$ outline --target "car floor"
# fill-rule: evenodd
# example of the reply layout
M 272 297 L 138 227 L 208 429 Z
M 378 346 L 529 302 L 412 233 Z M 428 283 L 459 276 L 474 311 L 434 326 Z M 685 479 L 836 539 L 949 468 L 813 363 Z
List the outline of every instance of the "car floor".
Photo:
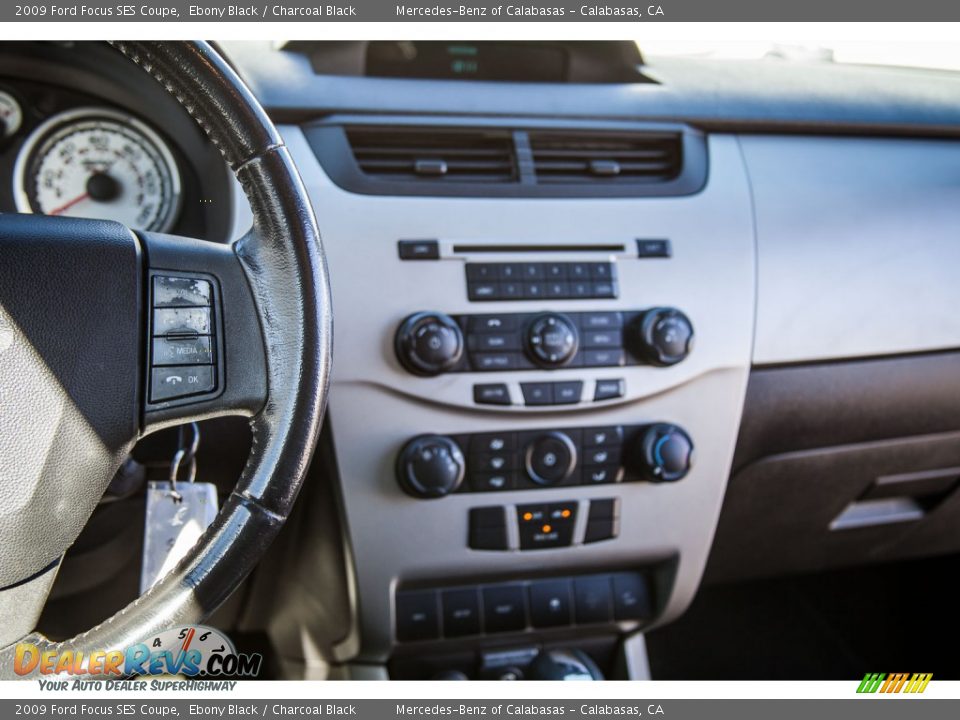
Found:
M 867 672 L 932 672 L 935 679 L 960 679 L 960 615 L 957 611 L 959 555 L 833 571 L 817 574 L 702 587 L 689 610 L 679 620 L 645 636 L 653 679 L 718 680 L 859 680 Z

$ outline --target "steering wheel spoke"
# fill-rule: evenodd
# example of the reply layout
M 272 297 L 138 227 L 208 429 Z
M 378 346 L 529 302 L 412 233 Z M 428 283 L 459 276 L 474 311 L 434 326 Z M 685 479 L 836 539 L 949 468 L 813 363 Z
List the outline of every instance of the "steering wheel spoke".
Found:
M 254 415 L 262 408 L 266 398 L 266 361 L 258 312 L 245 271 L 232 245 L 223 245 L 187 238 L 151 233 L 139 233 L 147 261 L 146 304 L 143 410 L 143 435 L 173 425 L 225 415 Z
M 115 222 L 0 213 L 0 347 L 5 369 L 0 375 L 0 500 L 0 617 L 6 618 L 9 632 L 0 633 L 0 678 L 11 678 L 10 643 L 32 627 L 50 584 L 25 585 L 53 566 L 76 539 L 113 476 L 137 438 L 161 428 L 229 414 L 249 416 L 254 448 L 235 486 L 212 523 L 178 565 L 133 604 L 87 632 L 57 645 L 81 651 L 120 648 L 180 623 L 199 622 L 221 604 L 254 567 L 291 512 L 319 435 L 329 379 L 332 324 L 326 264 L 309 198 L 279 134 L 246 86 L 209 45 L 201 42 L 125 42 L 113 44 L 178 99 L 221 152 L 249 199 L 256 229 L 231 246 L 130 230 Z

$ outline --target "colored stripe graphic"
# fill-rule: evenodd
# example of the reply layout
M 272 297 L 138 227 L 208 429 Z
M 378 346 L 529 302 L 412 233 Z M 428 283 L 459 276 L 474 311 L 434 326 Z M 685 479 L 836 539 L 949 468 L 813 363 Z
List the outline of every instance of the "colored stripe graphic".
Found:
M 882 673 L 866 673 L 856 691 L 865 694 L 879 693 L 884 694 L 907 693 L 916 694 L 924 692 L 932 677 L 932 673 L 894 673 L 890 674 Z
M 886 678 L 886 674 L 880 673 L 867 673 L 864 677 L 860 685 L 857 690 L 857 693 L 876 693 L 882 681 Z

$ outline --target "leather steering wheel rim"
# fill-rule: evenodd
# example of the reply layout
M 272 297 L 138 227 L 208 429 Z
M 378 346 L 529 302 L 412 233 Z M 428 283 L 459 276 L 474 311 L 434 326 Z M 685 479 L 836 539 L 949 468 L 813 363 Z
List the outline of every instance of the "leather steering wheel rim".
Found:
M 203 42 L 115 42 L 115 47 L 165 87 L 197 122 L 228 163 L 248 198 L 254 218 L 254 229 L 232 246 L 254 297 L 266 354 L 266 403 L 251 418 L 252 452 L 239 480 L 214 521 L 180 563 L 149 591 L 112 617 L 73 639 L 55 644 L 36 634 L 21 639 L 47 649 L 82 651 L 120 649 L 176 625 L 200 622 L 222 603 L 254 567 L 291 512 L 315 447 L 325 409 L 331 359 L 332 323 L 330 292 L 325 260 L 309 198 L 279 133 L 244 83 L 211 46 Z M 13 663 L 2 661 L 0 676 L 8 674 Z M 16 642 L 0 653 L 3 657 L 15 647 Z

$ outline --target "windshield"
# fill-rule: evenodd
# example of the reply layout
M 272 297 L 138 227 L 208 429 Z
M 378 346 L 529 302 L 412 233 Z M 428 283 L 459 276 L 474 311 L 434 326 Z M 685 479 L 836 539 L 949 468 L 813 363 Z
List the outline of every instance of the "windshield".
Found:
M 651 61 L 658 57 L 691 57 L 726 59 L 775 59 L 791 61 L 878 65 L 950 70 L 960 70 L 960 43 L 943 41 L 897 41 L 857 42 L 838 39 L 830 43 L 802 32 L 786 30 L 767 40 L 738 39 L 718 42 L 665 39 L 661 37 L 650 37 L 639 40 L 638 44 L 645 58 Z

